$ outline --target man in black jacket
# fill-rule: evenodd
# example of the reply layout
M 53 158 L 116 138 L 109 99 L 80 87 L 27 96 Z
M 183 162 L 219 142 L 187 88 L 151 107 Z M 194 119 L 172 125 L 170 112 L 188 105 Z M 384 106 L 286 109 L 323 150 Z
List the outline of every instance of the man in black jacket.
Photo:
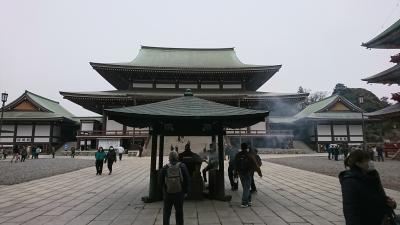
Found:
M 173 205 L 175 209 L 176 225 L 184 225 L 183 212 L 183 205 L 185 194 L 189 192 L 190 186 L 190 179 L 189 174 L 187 168 L 184 163 L 178 162 L 178 153 L 172 150 L 169 154 L 169 163 L 162 168 L 159 179 L 159 184 L 163 185 L 164 206 L 163 209 L 163 225 L 170 225 L 170 219 L 172 207 Z M 180 186 L 180 190 L 174 191 L 169 191 L 174 188 L 168 187 L 170 180 L 168 179 L 172 179 L 170 168 L 178 167 L 180 171 L 179 174 Z
M 116 153 L 112 145 L 111 147 L 110 145 L 109 150 L 106 156 L 107 164 L 109 171 L 109 175 L 111 175 L 112 171 L 112 167 L 113 163 L 117 161 Z

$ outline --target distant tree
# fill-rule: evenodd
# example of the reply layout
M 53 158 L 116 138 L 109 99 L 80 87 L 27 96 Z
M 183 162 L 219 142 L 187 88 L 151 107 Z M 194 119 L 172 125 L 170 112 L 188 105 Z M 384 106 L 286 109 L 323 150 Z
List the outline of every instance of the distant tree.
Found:
M 389 98 L 385 96 L 381 98 L 380 99 L 380 100 L 382 104 L 383 105 L 387 105 L 385 107 L 389 106 L 392 104 L 388 101 L 389 99 Z
M 327 97 L 327 92 L 321 91 L 317 91 L 312 93 L 308 96 L 308 104 L 312 104 L 316 102 L 320 101 L 325 98 Z
M 392 98 L 391 99 L 396 101 L 399 102 L 400 102 L 400 92 L 396 93 L 394 93 L 392 94 Z
M 306 93 L 303 87 L 301 86 L 299 86 L 297 93 L 300 94 Z
M 335 87 L 332 94 L 341 94 L 342 92 L 343 91 L 347 89 L 347 87 L 342 83 L 337 83 L 335 86 Z

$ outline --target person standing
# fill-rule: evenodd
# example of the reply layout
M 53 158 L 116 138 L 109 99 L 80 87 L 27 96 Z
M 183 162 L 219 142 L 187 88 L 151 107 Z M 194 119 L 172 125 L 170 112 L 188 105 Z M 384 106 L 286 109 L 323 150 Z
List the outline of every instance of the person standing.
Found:
M 106 156 L 107 164 L 109 171 L 109 175 L 111 175 L 112 171 L 112 166 L 114 162 L 116 162 L 117 159 L 115 150 L 114 150 L 113 146 L 110 146 Z
M 338 161 L 339 153 L 339 147 L 340 146 L 336 145 L 333 150 L 334 160 L 337 161 Z
M 332 152 L 332 146 L 330 144 L 326 144 L 326 150 L 328 154 L 328 159 L 331 160 Z
M 106 155 L 102 147 L 99 147 L 97 152 L 95 154 L 96 163 L 95 164 L 97 173 L 96 174 L 96 175 L 100 175 L 102 174 L 103 164 L 103 163 L 105 159 Z
M 164 200 L 163 215 L 163 225 L 169 225 L 172 208 L 173 205 L 175 209 L 175 215 L 176 225 L 184 225 L 183 206 L 185 194 L 189 192 L 190 188 L 190 179 L 189 174 L 187 168 L 184 163 L 178 162 L 178 153 L 172 150 L 169 154 L 169 163 L 162 168 L 159 179 L 159 183 L 163 185 L 163 196 Z
M 31 155 L 31 159 L 35 159 L 36 157 L 36 151 L 37 147 L 35 146 L 33 146 L 32 149 Z
M 55 158 L 55 152 L 56 150 L 54 145 L 53 144 L 50 148 L 50 153 L 51 151 L 52 158 Z
M 143 149 L 143 143 L 139 145 L 139 157 L 142 157 Z M 171 144 L 171 146 L 172 146 L 172 145 Z M 173 151 L 173 148 L 172 149 Z
M 230 147 L 228 151 L 228 156 L 229 160 L 228 167 L 228 175 L 231 186 L 231 190 L 234 191 L 238 190 L 238 177 L 236 176 L 234 176 L 235 164 L 235 158 L 238 152 L 238 151 L 236 148 Z
M 382 186 L 379 174 L 374 168 L 368 152 L 361 150 L 354 150 L 345 160 L 345 165 L 349 170 L 342 171 L 339 175 L 339 180 L 341 185 L 343 202 L 343 211 L 346 223 L 349 225 L 377 225 L 388 224 L 387 219 L 390 214 L 396 207 L 396 202 L 391 198 L 387 196 L 383 187 Z
M 3 155 L 3 160 L 6 159 L 7 155 L 6 149 L 2 148 L 1 151 L 2 157 Z
M 35 159 L 38 159 L 39 157 L 39 155 L 42 151 L 43 150 L 39 147 L 37 147 L 36 150 Z
M 384 162 L 384 156 L 383 154 L 384 150 L 382 144 L 379 144 L 376 149 L 377 153 L 377 158 L 380 163 L 380 161 Z
M 117 147 L 119 158 L 120 162 L 122 159 L 123 154 L 125 150 L 124 147 L 120 146 Z M 139 154 L 140 156 L 140 153 Z
M 27 149 L 29 147 L 25 146 L 24 146 L 21 151 L 21 162 L 25 162 L 26 158 L 28 154 Z
M 262 176 L 261 171 L 257 166 L 256 162 L 252 159 L 249 153 L 248 146 L 246 143 L 242 143 L 241 146 L 241 151 L 236 155 L 235 160 L 235 175 L 239 175 L 242 185 L 243 190 L 241 207 L 244 208 L 248 207 L 252 205 L 250 189 L 251 187 L 251 174 L 253 174 L 255 169 L 261 178 Z

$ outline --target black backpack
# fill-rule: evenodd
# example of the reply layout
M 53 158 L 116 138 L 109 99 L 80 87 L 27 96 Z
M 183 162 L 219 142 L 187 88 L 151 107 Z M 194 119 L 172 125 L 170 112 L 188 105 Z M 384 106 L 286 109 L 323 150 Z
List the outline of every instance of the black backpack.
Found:
M 246 173 L 250 171 L 250 159 L 247 153 L 243 154 L 240 153 L 236 155 L 237 159 L 237 163 L 236 168 L 239 173 Z

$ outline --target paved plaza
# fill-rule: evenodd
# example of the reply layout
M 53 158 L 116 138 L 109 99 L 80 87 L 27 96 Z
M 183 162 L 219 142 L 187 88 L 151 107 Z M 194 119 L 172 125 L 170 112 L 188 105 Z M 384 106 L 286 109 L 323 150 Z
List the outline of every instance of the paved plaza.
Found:
M 76 225 L 85 224 L 116 224 L 120 225 L 131 224 L 162 224 L 162 202 L 144 204 L 140 198 L 148 194 L 150 158 L 144 158 L 126 158 L 116 164 L 112 175 L 96 176 L 94 167 L 19 184 L 8 186 L 0 186 L 0 224 L 72 224 Z M 233 196 L 232 202 L 209 201 L 186 201 L 184 206 L 185 224 L 266 224 L 271 225 L 298 224 L 314 224 L 318 225 L 331 224 L 344 224 L 342 209 L 340 186 L 337 178 L 266 162 L 262 167 L 264 177 L 255 179 L 259 192 L 254 196 L 252 208 L 240 208 L 240 192 L 226 191 Z M 400 202 L 400 192 L 387 190 L 388 194 Z M 172 215 L 172 225 L 174 220 Z

